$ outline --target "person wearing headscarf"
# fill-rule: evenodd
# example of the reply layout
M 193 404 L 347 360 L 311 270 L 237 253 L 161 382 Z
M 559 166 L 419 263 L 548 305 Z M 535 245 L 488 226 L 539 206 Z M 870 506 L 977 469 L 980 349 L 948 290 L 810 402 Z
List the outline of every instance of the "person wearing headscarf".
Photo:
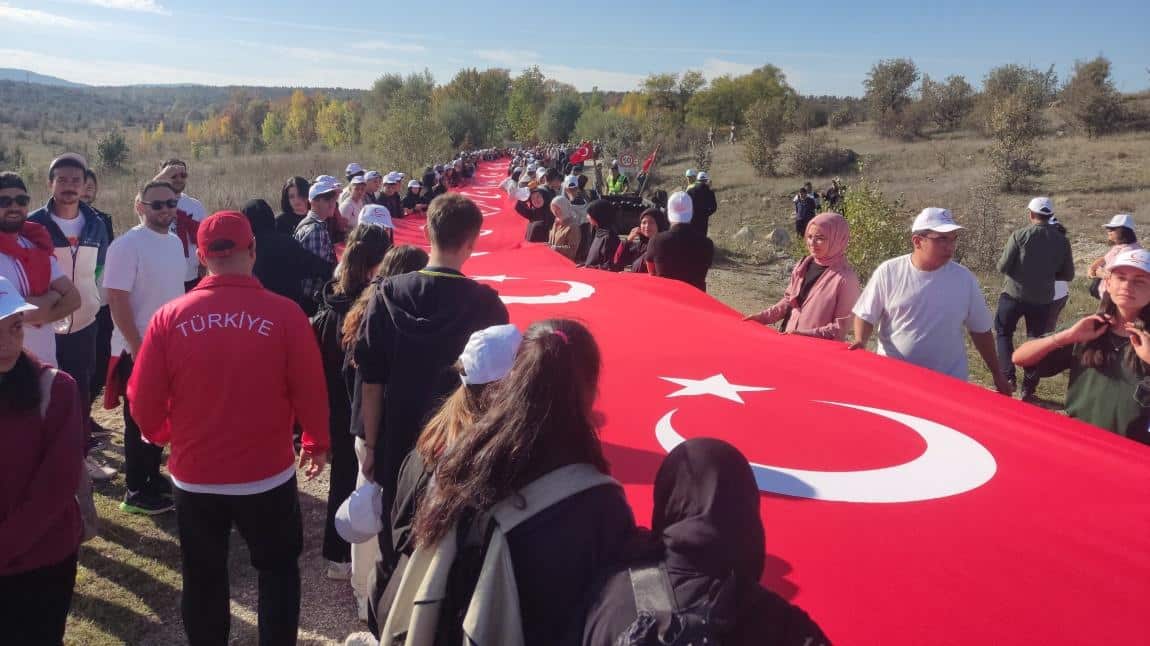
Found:
M 639 226 L 633 228 L 625 240 L 617 248 L 614 259 L 614 265 L 625 271 L 631 271 L 637 273 L 646 273 L 647 269 L 645 261 L 646 252 L 650 241 L 656 234 L 667 229 L 667 225 L 664 214 L 660 209 L 653 207 L 647 209 L 640 214 Z
M 759 513 L 760 493 L 748 461 L 734 446 L 713 438 L 698 438 L 685 441 L 667 454 L 655 477 L 651 532 L 644 540 L 640 540 L 629 568 L 619 569 L 606 578 L 587 613 L 583 646 L 615 646 L 624 634 L 631 638 L 644 627 L 638 620 L 630 569 L 659 565 L 666 570 L 675 606 L 686 611 L 709 612 L 709 620 L 723 645 L 788 646 L 825 646 L 831 642 L 805 612 L 759 584 L 765 565 L 765 534 Z
M 781 321 L 780 330 L 784 333 L 843 340 L 850 328 L 851 310 L 861 292 L 860 280 L 845 256 L 849 240 L 849 226 L 844 217 L 827 211 L 814 217 L 807 226 L 805 240 L 810 254 L 801 260 L 792 271 L 789 284 L 779 302 L 769 308 L 745 318 L 767 325 Z
M 305 298 L 301 281 L 311 278 L 330 280 L 334 266 L 322 258 L 307 251 L 293 236 L 277 231 L 277 220 L 269 204 L 264 199 L 254 199 L 247 202 L 241 211 L 250 223 L 256 242 L 256 259 L 253 274 L 266 289 L 292 300 L 306 309 L 311 298 Z
M 557 252 L 572 260 L 576 260 L 582 237 L 582 233 L 577 221 L 578 216 L 567 197 L 557 196 L 551 200 L 550 209 L 554 219 L 548 238 L 548 245 Z
M 583 265 L 590 268 L 618 271 L 615 260 L 620 242 L 615 229 L 616 211 L 614 205 L 605 200 L 596 200 L 587 206 L 587 214 L 593 228 L 593 232 Z

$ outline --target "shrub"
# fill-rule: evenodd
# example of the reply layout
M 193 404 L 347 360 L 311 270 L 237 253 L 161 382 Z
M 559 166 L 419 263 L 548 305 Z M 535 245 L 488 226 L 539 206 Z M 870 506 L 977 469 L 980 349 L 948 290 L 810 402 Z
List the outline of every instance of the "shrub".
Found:
M 789 146 L 788 155 L 792 174 L 808 177 L 813 176 L 836 174 L 858 163 L 858 155 L 853 150 L 839 147 L 836 142 L 832 143 L 824 133 L 807 133 Z
M 1105 58 L 1100 56 L 1094 60 L 1086 62 L 1076 62 L 1074 74 L 1061 93 L 1060 109 L 1075 126 L 1092 138 L 1119 130 L 1123 124 L 1124 114 L 1121 96 L 1111 80 L 1110 62 Z
M 974 108 L 974 89 L 963 77 L 957 75 L 948 77 L 945 83 L 934 82 L 924 73 L 922 81 L 922 94 L 921 101 L 925 106 L 929 116 L 940 131 L 951 131 L 957 129 Z
M 911 59 L 887 59 L 875 63 L 864 82 L 868 106 L 877 131 L 882 136 L 901 136 L 906 130 L 903 120 L 904 114 L 911 103 L 910 90 L 919 78 L 919 71 Z
M 840 129 L 845 127 L 854 122 L 854 116 L 850 110 L 846 108 L 843 108 L 832 113 L 828 119 L 828 125 L 834 129 Z
M 744 140 L 744 156 L 757 174 L 763 176 L 776 174 L 780 146 L 793 115 L 792 103 L 782 98 L 761 99 L 750 106 L 744 116 L 746 123 L 746 132 Z
M 1003 242 L 1003 229 L 1004 219 L 1000 206 L 994 178 L 990 175 L 980 181 L 970 189 L 968 200 L 958 214 L 965 228 L 955 253 L 955 259 L 975 272 L 984 273 L 996 273 L 999 256 Z
M 1009 97 L 1014 96 L 1031 110 L 1040 111 L 1052 103 L 1057 93 L 1057 78 L 1052 65 L 1045 73 L 1036 69 L 1011 64 L 992 69 L 984 79 L 982 92 L 975 104 L 975 123 L 985 135 L 993 136 L 991 122 L 995 108 Z
M 607 157 L 616 157 L 623 150 L 636 147 L 640 140 L 640 125 L 636 119 L 613 111 L 604 111 L 589 109 L 582 113 L 576 123 L 573 140 L 588 140 L 601 142 Z
M 862 176 L 858 182 L 849 186 L 844 198 L 842 212 L 850 226 L 850 241 L 847 251 L 848 259 L 862 281 L 866 281 L 880 263 L 908 252 L 910 234 L 907 219 L 898 215 L 904 211 L 904 202 L 901 194 L 891 202 L 887 200 L 878 184 Z
M 130 149 L 121 131 L 117 128 L 112 129 L 97 141 L 97 156 L 99 163 L 103 168 L 115 170 L 122 168 L 129 158 Z
M 1041 174 L 1042 160 L 1038 152 L 1036 143 L 1044 128 L 1041 108 L 1023 94 L 1012 94 L 1000 99 L 991 107 L 986 126 L 993 140 L 989 152 L 994 182 L 1004 190 L 1022 189 L 1027 186 L 1031 177 Z

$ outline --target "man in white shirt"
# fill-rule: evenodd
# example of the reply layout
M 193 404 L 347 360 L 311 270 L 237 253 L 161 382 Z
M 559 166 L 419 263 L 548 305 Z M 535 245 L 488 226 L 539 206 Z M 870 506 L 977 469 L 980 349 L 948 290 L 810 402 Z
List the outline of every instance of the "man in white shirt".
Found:
M 0 172 L 0 275 L 12 282 L 23 298 L 38 309 L 26 313 L 24 320 L 24 349 L 43 363 L 57 367 L 55 332 L 53 323 L 65 319 L 80 307 L 81 300 L 79 292 L 72 282 L 61 270 L 53 252 L 53 246 L 50 234 L 43 226 L 27 221 L 30 198 L 23 180 L 15 172 Z
M 855 342 L 850 345 L 851 349 L 864 348 L 877 327 L 877 354 L 903 360 L 965 381 L 969 376 L 963 333 L 964 327 L 994 378 L 996 390 L 1009 396 L 1014 388 L 997 367 L 992 315 L 987 306 L 976 278 L 968 269 L 952 261 L 961 225 L 957 225 L 948 209 L 925 208 L 916 218 L 912 227 L 913 253 L 885 261 L 873 273 L 853 309 Z
M 169 231 L 179 202 L 175 188 L 170 183 L 153 181 L 143 188 L 136 201 L 136 211 L 144 222 L 115 239 L 108 251 L 104 274 L 104 282 L 115 327 L 111 345 L 112 356 L 106 388 L 105 406 L 122 396 L 123 400 L 125 470 L 127 493 L 120 511 L 152 515 L 172 510 L 171 485 L 159 472 L 162 449 L 142 441 L 139 428 L 133 418 L 125 389 L 151 317 L 164 304 L 184 294 L 185 263 L 180 239 Z
M 168 159 L 161 164 L 160 172 L 153 180 L 167 183 L 175 190 L 178 203 L 176 215 L 171 224 L 171 230 L 180 240 L 186 268 L 184 277 L 185 291 L 190 291 L 200 280 L 203 270 L 198 259 L 196 249 L 196 234 L 199 224 L 206 216 L 206 210 L 201 201 L 185 193 L 188 176 L 187 164 L 183 161 L 178 159 Z

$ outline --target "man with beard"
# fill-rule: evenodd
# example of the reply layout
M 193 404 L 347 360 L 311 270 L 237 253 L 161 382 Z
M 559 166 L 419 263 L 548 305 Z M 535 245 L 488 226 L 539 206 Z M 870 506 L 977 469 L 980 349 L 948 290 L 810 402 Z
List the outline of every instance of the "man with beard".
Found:
M 128 513 L 155 515 L 172 509 L 171 485 L 160 473 L 162 448 L 143 442 L 139 427 L 132 416 L 126 387 L 151 317 L 160 307 L 184 293 L 185 262 L 182 241 L 169 230 L 177 216 L 179 202 L 177 188 L 166 182 L 153 181 L 144 186 L 136 200 L 136 211 L 142 223 L 117 238 L 109 248 L 105 265 L 104 282 L 115 327 L 111 346 L 112 354 L 105 392 L 105 408 L 112 408 L 123 398 L 125 472 L 127 493 L 119 509 Z
M 23 180 L 16 173 L 0 172 L 0 275 L 12 282 L 26 302 L 38 307 L 24 314 L 24 349 L 43 363 L 57 366 L 54 322 L 64 319 L 78 309 L 81 301 L 79 292 L 67 276 L 63 274 L 55 257 L 50 234 L 43 226 L 27 221 L 30 198 Z
M 178 159 L 168 159 L 161 164 L 160 173 L 153 179 L 168 183 L 175 191 L 178 204 L 172 230 L 178 237 L 182 245 L 182 252 L 186 262 L 185 281 L 185 291 L 190 291 L 199 281 L 202 270 L 196 252 L 196 234 L 199 224 L 206 216 L 206 209 L 199 200 L 184 193 L 187 184 L 188 172 L 186 163 Z

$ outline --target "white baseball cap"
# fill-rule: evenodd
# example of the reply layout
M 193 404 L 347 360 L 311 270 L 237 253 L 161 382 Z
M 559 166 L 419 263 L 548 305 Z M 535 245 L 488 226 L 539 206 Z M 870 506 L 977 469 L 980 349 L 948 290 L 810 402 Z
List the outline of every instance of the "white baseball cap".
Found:
M 382 175 L 379 171 L 371 170 L 366 173 L 364 177 L 368 181 L 376 179 L 382 179 Z
M 531 189 L 526 186 L 522 186 L 517 188 L 513 195 L 517 201 L 527 201 L 531 194 Z
M 1150 274 L 1150 251 L 1143 249 L 1135 249 L 1121 252 L 1107 268 L 1108 271 L 1118 267 L 1131 267 Z
M 674 193 L 669 197 L 667 206 L 668 218 L 671 223 L 688 223 L 692 220 L 693 214 L 693 205 L 691 197 L 685 192 L 679 191 Z
M 536 171 L 536 177 L 540 179 L 544 178 L 549 170 L 544 167 L 539 167 Z
M 322 181 L 325 182 L 335 183 L 338 184 L 339 180 L 333 176 L 329 175 L 318 175 L 313 181 L 313 183 L 317 183 Z
M 339 190 L 340 187 L 338 183 L 328 180 L 319 180 L 312 184 L 309 189 L 308 196 L 310 202 L 320 195 Z
M 1047 215 L 1053 215 L 1054 211 L 1052 201 L 1047 197 L 1035 197 L 1028 203 L 1028 210 L 1032 212 Z
M 386 176 L 384 180 L 385 184 L 396 184 L 400 182 L 402 178 L 401 174 L 395 171 L 390 171 Z
M 350 184 L 365 184 L 366 180 L 364 176 L 353 176 L 349 181 Z
M 523 336 L 513 324 L 506 324 L 486 328 L 475 332 L 471 335 L 459 359 L 463 369 L 462 382 L 466 385 L 476 385 L 487 384 L 503 378 L 509 373 Z
M 536 163 L 532 162 L 527 165 L 527 169 L 526 169 L 528 173 L 533 173 L 537 170 L 538 166 Z
M 365 172 L 364 171 L 363 167 L 358 163 L 353 162 L 348 164 L 345 170 L 345 174 L 348 175 Z
M 922 210 L 915 219 L 911 229 L 912 232 L 919 231 L 932 231 L 942 233 L 946 233 L 962 229 L 963 227 L 955 223 L 953 216 L 948 209 L 935 207 L 929 207 Z
M 1128 214 L 1117 214 L 1111 218 L 1111 220 L 1103 226 L 1106 228 L 1113 228 L 1124 227 L 1132 230 L 1135 229 L 1134 221 L 1132 216 Z
M 706 182 L 709 181 L 709 177 L 708 172 L 702 171 L 698 173 L 697 178 L 698 181 Z
M 338 534 L 349 543 L 362 543 L 376 538 L 383 528 L 382 516 L 383 510 L 382 489 L 374 483 L 368 482 L 354 491 L 339 507 L 334 518 L 334 524 Z
M 570 175 L 566 177 L 564 184 L 566 188 L 578 188 L 578 177 L 574 175 Z
M 0 321 L 18 313 L 38 310 L 37 306 L 31 304 L 26 302 L 14 284 L 6 278 L 0 276 Z
M 407 185 L 408 189 L 418 188 L 422 188 L 421 181 L 413 179 L 413 180 L 409 181 Z
M 358 215 L 358 223 L 362 224 L 380 226 L 384 228 L 395 229 L 389 209 L 385 206 L 377 204 L 370 204 L 362 207 Z
M 697 174 L 696 170 L 692 168 L 688 168 L 685 173 L 685 177 L 688 178 L 695 178 Z

